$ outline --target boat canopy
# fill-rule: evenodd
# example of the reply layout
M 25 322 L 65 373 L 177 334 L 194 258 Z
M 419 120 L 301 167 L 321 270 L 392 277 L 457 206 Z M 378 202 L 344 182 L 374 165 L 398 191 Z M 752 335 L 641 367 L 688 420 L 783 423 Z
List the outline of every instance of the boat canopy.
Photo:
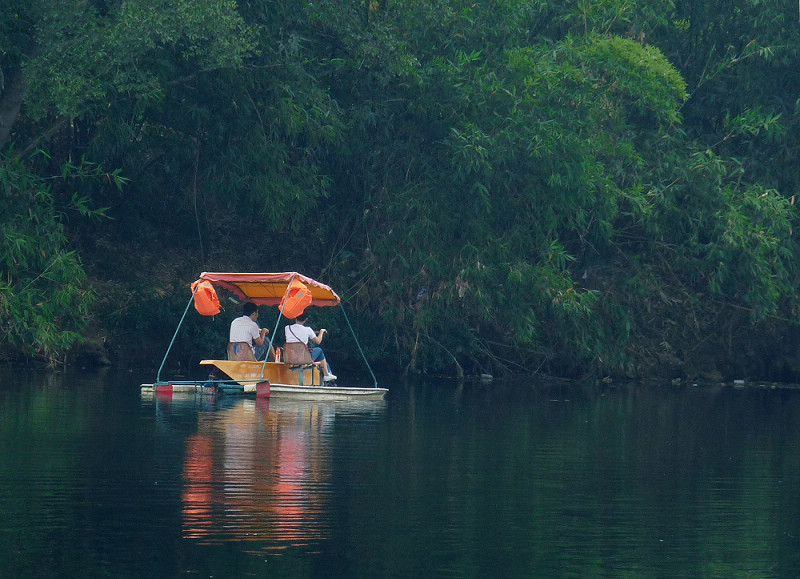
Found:
M 250 301 L 258 305 L 273 306 L 279 306 L 292 282 L 302 282 L 311 293 L 311 306 L 336 306 L 340 304 L 340 298 L 330 287 L 296 272 L 270 273 L 233 273 L 203 272 L 198 281 L 206 281 L 230 291 L 241 299 Z

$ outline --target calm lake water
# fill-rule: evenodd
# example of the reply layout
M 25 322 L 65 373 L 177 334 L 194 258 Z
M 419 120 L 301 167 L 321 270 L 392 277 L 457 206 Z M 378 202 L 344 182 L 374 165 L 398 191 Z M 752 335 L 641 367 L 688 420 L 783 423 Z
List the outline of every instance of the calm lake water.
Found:
M 721 387 L 625 386 L 607 388 L 529 383 L 524 384 L 379 381 L 391 391 L 385 402 L 313 403 L 183 395 L 160 399 L 140 395 L 139 384 L 153 377 L 128 373 L 40 374 L 0 369 L 0 577 L 323 577 L 327 578 L 430 577 L 797 577 L 800 572 L 800 391 Z

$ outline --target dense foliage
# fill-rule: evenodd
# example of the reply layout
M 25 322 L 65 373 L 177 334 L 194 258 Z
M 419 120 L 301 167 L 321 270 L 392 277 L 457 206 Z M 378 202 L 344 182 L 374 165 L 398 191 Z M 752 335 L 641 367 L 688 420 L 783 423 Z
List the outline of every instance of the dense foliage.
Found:
M 163 348 L 189 284 L 200 270 L 299 270 L 339 288 L 372 355 L 402 368 L 456 372 L 542 371 L 557 374 L 713 376 L 720 371 L 787 375 L 800 369 L 797 353 L 775 354 L 797 328 L 797 247 L 794 241 L 796 171 L 797 13 L 787 6 L 755 2 L 655 0 L 646 3 L 446 0 L 343 3 L 334 1 L 130 0 L 14 1 L 0 24 L 0 124 L 3 248 L 0 318 L 6 350 L 60 360 L 81 334 Z M 185 354 L 200 358 L 203 341 L 224 341 L 224 323 L 204 327 L 197 321 Z M 777 359 L 757 368 L 769 351 Z

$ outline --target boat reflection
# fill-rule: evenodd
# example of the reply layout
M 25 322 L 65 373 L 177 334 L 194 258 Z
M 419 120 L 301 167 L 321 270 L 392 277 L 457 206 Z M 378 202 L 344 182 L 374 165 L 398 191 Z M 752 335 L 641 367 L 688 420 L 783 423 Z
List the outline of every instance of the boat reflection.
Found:
M 337 416 L 355 413 L 383 413 L 386 402 L 333 403 L 239 399 L 227 407 L 220 405 L 215 410 L 199 413 L 198 432 L 186 440 L 183 481 L 183 536 L 204 543 L 216 543 L 230 541 L 263 541 L 270 550 L 308 544 L 329 537 L 330 501 L 333 469 L 332 446 L 333 426 Z

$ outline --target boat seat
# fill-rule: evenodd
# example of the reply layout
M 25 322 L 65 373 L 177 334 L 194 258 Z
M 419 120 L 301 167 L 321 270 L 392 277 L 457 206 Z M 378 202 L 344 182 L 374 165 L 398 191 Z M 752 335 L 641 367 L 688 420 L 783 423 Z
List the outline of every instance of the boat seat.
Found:
M 283 363 L 288 366 L 290 370 L 299 371 L 299 385 L 304 386 L 304 371 L 315 366 L 314 362 L 306 345 L 299 342 L 288 342 L 284 345 L 283 354 Z M 312 387 L 314 373 L 312 371 Z

